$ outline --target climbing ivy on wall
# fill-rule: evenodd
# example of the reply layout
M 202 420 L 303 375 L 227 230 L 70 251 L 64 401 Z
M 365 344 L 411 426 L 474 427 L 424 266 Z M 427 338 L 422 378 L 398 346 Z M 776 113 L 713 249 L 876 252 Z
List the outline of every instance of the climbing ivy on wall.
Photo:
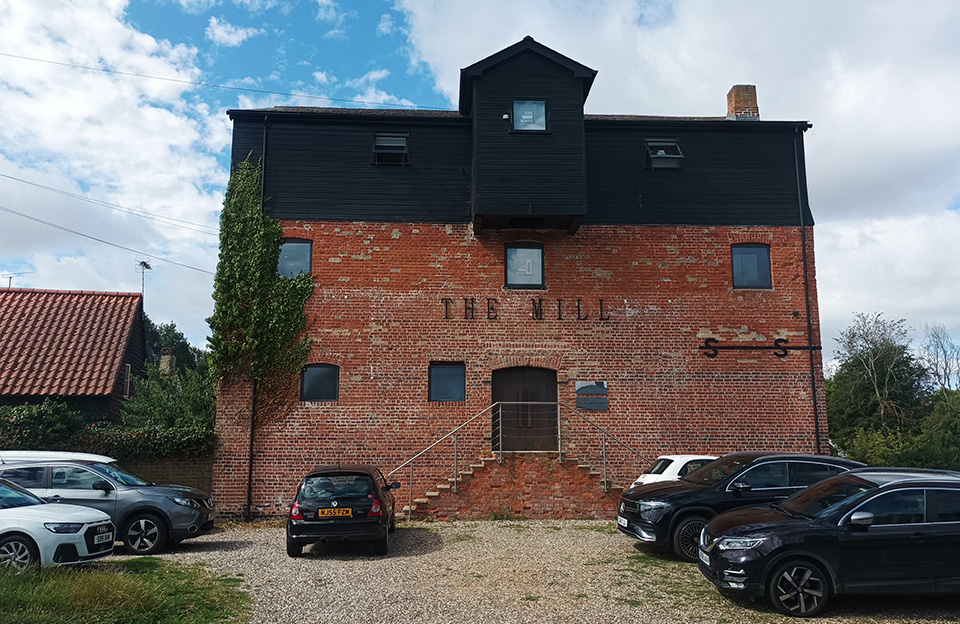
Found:
M 261 206 L 261 167 L 250 162 L 249 158 L 237 166 L 229 181 L 220 222 L 220 254 L 214 282 L 215 313 L 207 320 L 214 334 L 210 339 L 210 364 L 213 377 L 227 383 L 250 381 L 255 383 L 259 393 L 258 421 L 269 418 L 285 403 L 284 390 L 290 388 L 290 379 L 302 369 L 310 348 L 310 341 L 304 334 L 306 319 L 303 306 L 313 291 L 312 274 L 302 273 L 295 278 L 282 277 L 277 273 L 282 235 L 280 222 L 268 216 L 266 208 Z

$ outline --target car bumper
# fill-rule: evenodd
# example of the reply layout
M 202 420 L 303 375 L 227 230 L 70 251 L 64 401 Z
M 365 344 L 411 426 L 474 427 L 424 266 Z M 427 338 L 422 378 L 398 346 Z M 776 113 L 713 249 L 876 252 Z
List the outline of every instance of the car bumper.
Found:
M 177 508 L 170 511 L 168 516 L 171 522 L 170 536 L 174 539 L 180 540 L 198 536 L 211 531 L 214 525 L 213 511 L 199 510 L 183 506 Z
M 331 541 L 370 541 L 382 539 L 387 532 L 387 526 L 381 524 L 379 519 L 354 521 L 349 523 L 300 521 L 288 521 L 286 530 L 287 538 L 290 542 L 301 544 L 308 544 Z
M 721 590 L 749 595 L 759 596 L 765 593 L 764 586 L 761 580 L 763 569 L 763 562 L 757 560 L 751 556 L 751 551 L 728 551 L 724 552 L 713 549 L 709 554 L 700 547 L 698 566 L 701 573 Z
M 639 540 L 650 543 L 664 544 L 666 537 L 665 532 L 654 524 L 650 522 L 622 515 L 618 515 L 617 520 L 617 527 L 620 532 Z
M 57 540 L 45 540 L 39 543 L 41 564 L 45 566 L 50 565 L 65 565 L 81 563 L 107 557 L 113 553 L 116 536 L 115 527 L 109 522 L 109 533 L 104 533 L 107 537 L 99 543 L 94 542 L 94 536 L 99 534 L 95 525 L 89 525 L 76 534 L 57 534 Z

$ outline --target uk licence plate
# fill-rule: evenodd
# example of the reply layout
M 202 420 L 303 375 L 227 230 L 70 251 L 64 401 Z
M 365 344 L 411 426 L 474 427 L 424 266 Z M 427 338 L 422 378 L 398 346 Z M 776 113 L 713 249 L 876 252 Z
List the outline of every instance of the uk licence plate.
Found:
M 618 516 L 617 519 L 618 525 L 625 527 L 629 525 L 627 519 L 621 516 Z
M 702 550 L 698 550 L 699 558 L 705 565 L 709 566 L 710 564 L 710 560 L 708 555 Z
M 328 508 L 326 509 L 320 509 L 316 512 L 318 517 L 340 517 L 345 516 L 349 517 L 352 516 L 352 508 Z
M 95 535 L 93 540 L 94 544 L 98 544 L 109 543 L 114 541 L 114 536 L 112 532 L 103 534 Z

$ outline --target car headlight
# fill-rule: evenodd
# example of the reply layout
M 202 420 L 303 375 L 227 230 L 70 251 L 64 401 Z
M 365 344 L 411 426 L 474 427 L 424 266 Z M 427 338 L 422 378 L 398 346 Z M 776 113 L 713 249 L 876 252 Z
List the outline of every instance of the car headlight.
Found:
M 198 508 L 199 504 L 195 500 L 187 498 L 181 497 L 168 497 L 171 501 L 179 505 L 189 507 Z
M 638 508 L 639 516 L 644 519 L 653 522 L 662 517 L 670 506 L 670 503 L 662 501 L 640 501 L 638 504 Z
M 717 545 L 717 549 L 722 551 L 733 550 L 748 550 L 754 548 L 764 541 L 766 538 L 722 538 Z
M 83 526 L 83 523 L 44 523 L 44 527 L 51 532 L 61 534 L 69 534 L 78 533 Z

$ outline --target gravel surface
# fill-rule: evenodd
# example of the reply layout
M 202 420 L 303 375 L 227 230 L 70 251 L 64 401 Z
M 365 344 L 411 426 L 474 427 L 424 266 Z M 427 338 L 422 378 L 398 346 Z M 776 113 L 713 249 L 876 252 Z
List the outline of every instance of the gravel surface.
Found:
M 215 573 L 243 578 L 253 598 L 254 623 L 466 623 L 495 622 L 504 624 L 606 622 L 637 624 L 791 622 L 803 621 L 777 615 L 767 603 L 721 596 L 693 565 L 682 563 L 668 554 L 650 550 L 618 532 L 608 523 L 593 521 L 466 521 L 435 523 L 402 523 L 391 537 L 390 553 L 384 557 L 373 556 L 372 545 L 360 543 L 308 547 L 300 559 L 286 557 L 283 528 L 279 524 L 227 526 L 201 538 L 185 541 L 160 557 L 184 563 L 203 562 Z M 819 623 L 957 622 L 960 618 L 960 600 L 955 597 L 836 597 Z

